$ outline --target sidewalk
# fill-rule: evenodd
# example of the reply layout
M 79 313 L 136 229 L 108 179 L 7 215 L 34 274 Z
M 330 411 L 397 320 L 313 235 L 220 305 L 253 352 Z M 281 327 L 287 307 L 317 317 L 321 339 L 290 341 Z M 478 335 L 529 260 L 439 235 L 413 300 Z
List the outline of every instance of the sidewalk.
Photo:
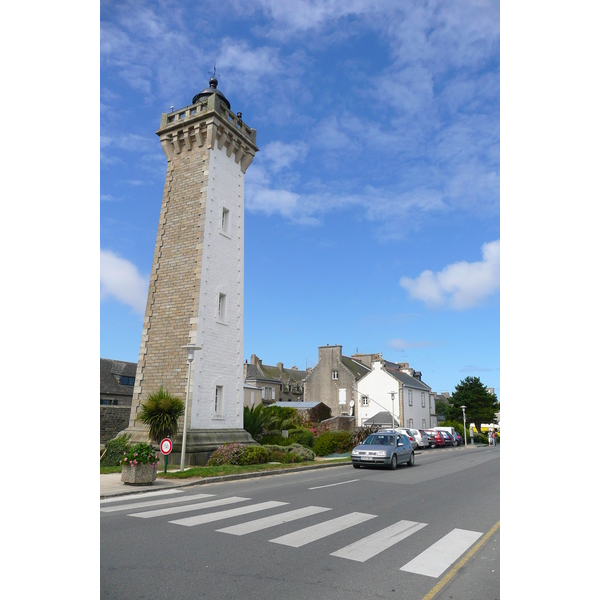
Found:
M 351 466 L 350 462 L 327 463 L 332 458 L 341 458 L 346 455 L 338 455 L 331 457 L 325 457 L 317 459 L 314 465 L 309 465 L 249 473 L 201 478 L 197 477 L 185 479 L 167 479 L 158 477 L 151 485 L 137 485 L 125 484 L 121 482 L 121 473 L 100 474 L 100 499 L 137 494 L 150 491 L 157 491 L 177 487 L 187 487 L 211 483 L 275 475 L 306 470 L 344 466 Z

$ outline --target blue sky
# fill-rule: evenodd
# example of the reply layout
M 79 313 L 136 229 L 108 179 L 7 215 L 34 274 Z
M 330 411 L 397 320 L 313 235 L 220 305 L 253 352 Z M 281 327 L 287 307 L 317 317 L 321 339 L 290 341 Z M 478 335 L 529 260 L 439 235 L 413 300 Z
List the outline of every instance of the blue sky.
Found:
M 221 91 L 257 132 L 258 154 L 246 174 L 244 357 L 256 354 L 267 364 L 315 366 L 319 345 L 342 344 L 344 354 L 381 352 L 388 360 L 407 361 L 435 391 L 450 391 L 468 375 L 477 376 L 500 395 L 500 240 L 499 183 L 500 143 L 499 2 L 412 2 L 313 0 L 223 1 L 210 6 L 195 2 L 101 2 L 100 89 L 101 93 L 100 252 L 100 356 L 136 362 L 167 162 L 156 136 L 161 113 L 189 105 L 193 96 L 206 86 L 215 63 Z

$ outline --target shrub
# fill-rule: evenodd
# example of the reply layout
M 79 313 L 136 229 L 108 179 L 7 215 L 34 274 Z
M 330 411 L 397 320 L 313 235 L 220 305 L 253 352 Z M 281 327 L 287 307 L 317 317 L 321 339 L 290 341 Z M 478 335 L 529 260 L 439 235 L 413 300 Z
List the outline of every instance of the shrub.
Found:
M 124 453 L 129 445 L 130 435 L 126 433 L 125 435 L 117 437 L 108 441 L 105 445 L 105 452 L 100 461 L 100 467 L 119 466 Z
M 265 463 L 269 461 L 269 453 L 264 447 L 260 446 L 247 446 L 244 453 L 242 455 L 238 460 L 238 464 L 242 465 L 261 464 Z
M 262 447 L 269 452 L 269 461 L 276 462 L 295 462 L 310 461 L 314 460 L 315 455 L 313 451 L 299 444 L 294 443 L 288 446 L 274 445 L 267 445 Z
M 314 452 L 317 456 L 325 456 L 336 453 L 342 453 L 349 452 L 353 446 L 352 435 L 346 431 L 338 431 L 334 432 L 326 431 L 320 435 L 315 439 L 313 448 Z
M 289 438 L 294 442 L 310 448 L 312 448 L 314 444 L 315 436 L 313 432 L 309 429 L 305 428 L 300 428 L 289 431 Z
M 272 445 L 287 446 L 293 444 L 293 439 L 289 437 L 285 438 L 281 435 L 271 435 L 267 434 L 260 437 L 259 442 L 262 445 Z
M 240 464 L 239 461 L 246 450 L 246 446 L 242 444 L 233 442 L 235 443 L 229 443 L 219 447 L 212 453 L 207 462 L 207 466 L 217 466 L 225 464 L 231 464 L 235 465 Z

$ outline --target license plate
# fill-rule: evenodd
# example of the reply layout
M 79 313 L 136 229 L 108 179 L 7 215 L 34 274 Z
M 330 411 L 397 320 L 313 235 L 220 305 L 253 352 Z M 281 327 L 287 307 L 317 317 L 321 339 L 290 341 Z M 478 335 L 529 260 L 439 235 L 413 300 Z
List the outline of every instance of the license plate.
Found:
M 373 459 L 373 457 L 361 457 L 361 460 L 372 461 Z

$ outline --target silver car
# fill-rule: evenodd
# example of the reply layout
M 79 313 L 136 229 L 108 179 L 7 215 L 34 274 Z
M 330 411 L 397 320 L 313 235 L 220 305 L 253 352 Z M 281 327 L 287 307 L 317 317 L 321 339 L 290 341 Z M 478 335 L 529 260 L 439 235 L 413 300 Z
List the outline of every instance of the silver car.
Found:
M 413 433 L 411 433 L 413 430 L 405 428 L 397 428 L 396 431 L 408 437 L 413 448 L 413 450 L 417 450 L 419 446 L 417 441 Z
M 392 431 L 380 431 L 370 435 L 361 443 L 353 449 L 351 454 L 352 462 L 354 468 L 359 468 L 366 465 L 384 465 L 391 469 L 395 469 L 399 463 L 405 463 L 410 466 L 414 466 L 414 451 L 410 440 L 406 435 Z

